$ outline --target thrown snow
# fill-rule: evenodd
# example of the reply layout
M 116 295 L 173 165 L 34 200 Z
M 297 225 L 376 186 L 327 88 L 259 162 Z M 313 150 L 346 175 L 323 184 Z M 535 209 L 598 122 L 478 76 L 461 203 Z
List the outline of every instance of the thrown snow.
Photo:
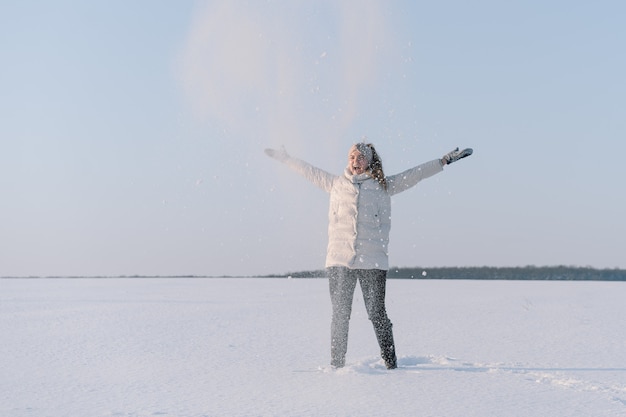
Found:
M 587 282 L 520 282 L 393 280 L 388 281 L 388 312 L 393 321 L 400 369 L 387 371 L 380 360 L 373 331 L 365 313 L 360 292 L 356 291 L 346 368 L 335 370 L 328 368 L 330 308 L 326 279 L 134 279 L 0 279 L 0 415 L 13 417 L 184 416 L 499 416 L 591 416 L 626 416 L 626 390 L 625 283 Z

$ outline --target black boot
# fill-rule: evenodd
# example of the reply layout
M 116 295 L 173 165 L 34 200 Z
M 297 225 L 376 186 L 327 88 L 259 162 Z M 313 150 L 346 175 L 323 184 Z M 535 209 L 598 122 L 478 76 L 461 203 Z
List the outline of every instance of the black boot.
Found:
M 375 331 L 381 351 L 381 356 L 385 363 L 387 369 L 397 369 L 397 360 L 391 322 L 387 319 L 380 322 L 374 322 Z
M 395 347 L 392 343 L 390 346 L 387 346 L 381 349 L 381 354 L 382 358 L 384 361 L 387 368 L 388 369 L 396 369 L 397 367 L 397 360 L 395 352 Z

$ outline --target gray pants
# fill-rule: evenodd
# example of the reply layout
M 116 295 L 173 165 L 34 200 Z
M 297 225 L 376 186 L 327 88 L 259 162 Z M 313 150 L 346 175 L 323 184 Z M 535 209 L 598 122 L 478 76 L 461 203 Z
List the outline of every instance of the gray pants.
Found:
M 387 315 L 385 305 L 386 279 L 386 270 L 351 269 L 344 267 L 328 267 L 327 271 L 332 307 L 331 338 L 331 365 L 338 367 L 344 366 L 347 349 L 349 327 L 354 291 L 358 280 L 360 284 L 369 320 L 372 322 L 381 352 L 381 356 L 389 369 L 396 368 L 396 356 L 392 328 L 392 324 Z

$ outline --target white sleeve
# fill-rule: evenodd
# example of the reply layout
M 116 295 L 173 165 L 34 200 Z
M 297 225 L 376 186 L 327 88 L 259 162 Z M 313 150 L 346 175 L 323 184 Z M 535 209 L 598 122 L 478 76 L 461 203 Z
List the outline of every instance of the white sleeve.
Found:
M 443 166 L 438 158 L 407 170 L 401 173 L 388 177 L 387 180 L 388 193 L 391 195 L 397 194 L 406 190 L 414 186 L 419 182 L 436 174 L 443 171 Z
M 285 164 L 290 168 L 320 188 L 327 192 L 330 192 L 336 176 L 299 159 L 286 155 L 279 159 L 275 158 Z

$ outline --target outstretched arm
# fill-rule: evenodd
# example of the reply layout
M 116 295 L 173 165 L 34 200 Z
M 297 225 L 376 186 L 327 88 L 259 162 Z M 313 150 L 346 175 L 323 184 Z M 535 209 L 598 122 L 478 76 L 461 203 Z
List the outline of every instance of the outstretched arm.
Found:
M 284 148 L 278 150 L 269 148 L 264 150 L 267 155 L 285 164 L 290 168 L 320 188 L 327 192 L 330 192 L 334 180 L 336 176 L 299 159 L 290 156 Z
M 422 164 L 398 174 L 387 178 L 388 188 L 390 195 L 396 194 L 406 190 L 414 186 L 420 181 L 436 174 L 442 171 L 444 166 L 455 162 L 472 154 L 474 152 L 470 147 L 460 151 L 458 147 L 456 149 L 448 153 L 441 158 Z
M 440 172 L 443 171 L 443 163 L 441 159 L 436 159 L 407 170 L 401 173 L 388 177 L 387 176 L 388 191 L 390 195 L 393 195 L 404 191 L 414 186 L 419 182 Z

